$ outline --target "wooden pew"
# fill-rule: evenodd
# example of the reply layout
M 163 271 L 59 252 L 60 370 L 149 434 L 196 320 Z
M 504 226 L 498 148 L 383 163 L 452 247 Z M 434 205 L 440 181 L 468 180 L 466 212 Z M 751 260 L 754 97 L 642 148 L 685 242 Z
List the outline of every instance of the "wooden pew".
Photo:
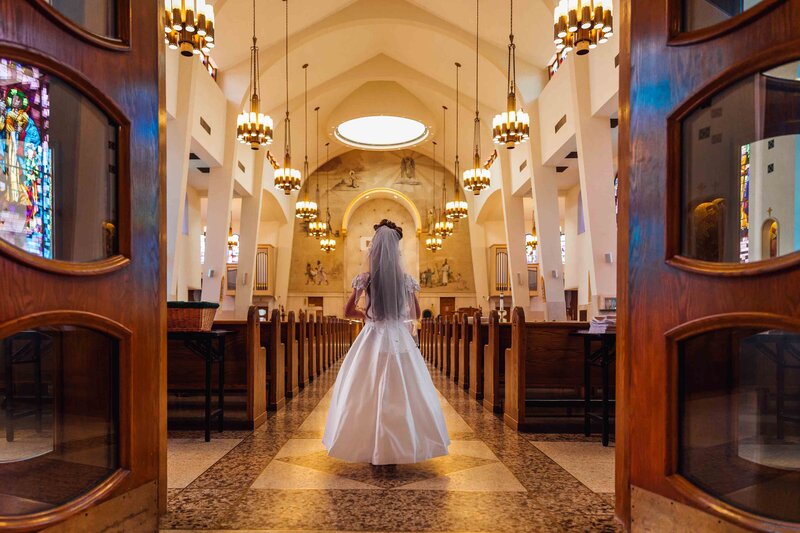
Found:
M 505 371 L 507 350 L 511 348 L 512 328 L 511 323 L 500 323 L 498 311 L 492 310 L 489 315 L 486 346 L 484 352 L 483 370 L 484 374 L 483 385 L 483 405 L 487 410 L 497 413 L 502 412 L 502 406 L 504 402 Z
M 589 328 L 587 322 L 532 322 L 526 323 L 523 310 L 517 306 L 512 312 L 512 345 L 506 361 L 506 379 L 504 413 L 504 422 L 514 430 L 530 430 L 541 425 L 528 420 L 534 410 L 551 409 L 567 410 L 576 408 L 582 416 L 575 418 L 577 427 L 583 428 L 583 401 L 581 394 L 584 381 L 584 358 L 583 339 L 573 333 Z
M 300 310 L 299 319 L 297 323 L 298 361 L 298 384 L 301 389 L 305 388 L 309 380 L 309 362 L 308 351 L 309 347 L 308 336 L 307 319 L 305 311 Z
M 429 355 L 429 360 L 432 367 L 438 368 L 439 352 L 439 326 L 441 317 L 434 318 L 430 318 L 428 325 L 428 340 L 427 340 Z
M 452 373 L 451 348 L 452 348 L 453 316 L 443 316 L 440 327 L 440 336 L 438 341 L 439 345 L 440 359 L 440 367 L 446 376 L 450 377 Z
M 450 344 L 450 352 L 449 356 L 450 364 L 450 376 L 454 383 L 458 383 L 459 375 L 459 350 L 461 334 L 461 319 L 460 314 L 456 313 L 452 316 Z
M 473 315 L 473 321 L 471 331 L 471 340 L 469 352 L 469 393 L 472 398 L 478 401 L 482 401 L 484 388 L 484 357 L 488 335 L 488 322 L 482 319 L 482 315 L 480 311 L 476 311 Z
M 274 308 L 269 321 L 260 323 L 261 333 L 261 344 L 266 348 L 267 362 L 267 409 L 274 411 L 283 408 L 286 400 L 285 387 L 285 348 L 281 338 L 281 325 L 280 312 Z
M 307 315 L 307 322 L 306 326 L 307 332 L 307 345 L 308 367 L 308 381 L 311 382 L 318 376 L 316 356 L 317 352 L 317 344 L 316 340 L 317 336 L 316 329 L 316 317 L 312 314 Z
M 299 393 L 298 374 L 298 345 L 296 336 L 297 332 L 294 311 L 289 311 L 286 322 L 281 322 L 281 339 L 285 347 L 284 351 L 285 357 L 285 391 L 287 399 L 295 396 Z
M 457 381 L 466 391 L 469 387 L 470 381 L 470 353 L 473 327 L 472 318 L 469 313 L 463 312 L 460 316 L 460 337 L 458 345 L 458 369 L 457 373 L 458 377 Z
M 315 353 L 317 376 L 318 376 L 324 371 L 323 362 L 323 343 L 322 339 L 323 333 L 323 316 L 318 316 L 315 325 Z

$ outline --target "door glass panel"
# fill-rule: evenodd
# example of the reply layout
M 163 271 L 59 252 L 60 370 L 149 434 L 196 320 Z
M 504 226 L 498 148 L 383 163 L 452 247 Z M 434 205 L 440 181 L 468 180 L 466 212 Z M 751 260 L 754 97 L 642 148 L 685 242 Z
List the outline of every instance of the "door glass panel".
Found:
M 118 444 L 118 340 L 96 330 L 68 325 L 60 325 L 23 331 L 0 340 L 0 490 L 0 515 L 22 515 L 44 510 L 63 504 L 84 494 L 108 477 L 119 467 Z
M 37 256 L 75 262 L 90 262 L 118 254 L 117 191 L 117 127 L 95 104 L 58 78 L 35 67 L 0 58 L 0 189 L 0 239 Z
M 682 341 L 680 348 L 680 403 L 679 472 L 706 492 L 741 509 L 763 516 L 800 523 L 800 332 L 772 330 L 768 331 L 758 328 L 719 329 Z
M 748 9 L 760 3 L 765 0 L 684 0 L 683 5 L 683 31 L 689 31 L 696 30 L 715 25 L 742 13 Z
M 98 35 L 114 38 L 119 38 L 117 19 L 117 0 L 45 0 L 65 16 L 89 31 Z
M 750 76 L 707 99 L 685 119 L 682 125 L 682 238 L 681 249 L 684 256 L 701 260 L 724 263 L 744 263 L 767 260 L 800 250 L 800 62 L 792 62 L 771 70 Z

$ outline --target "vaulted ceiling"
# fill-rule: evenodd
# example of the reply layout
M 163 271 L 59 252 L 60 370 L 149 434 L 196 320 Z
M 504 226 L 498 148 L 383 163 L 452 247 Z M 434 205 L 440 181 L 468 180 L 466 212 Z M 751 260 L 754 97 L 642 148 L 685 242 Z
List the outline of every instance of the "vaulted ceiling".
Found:
M 463 65 L 460 75 L 460 124 L 459 155 L 466 165 L 470 160 L 475 101 L 475 0 L 289 0 L 289 107 L 292 119 L 292 143 L 295 159 L 302 156 L 304 131 L 302 64 L 308 63 L 309 152 L 312 168 L 316 167 L 314 144 L 314 108 L 320 106 L 320 143 L 331 141 L 331 156 L 349 149 L 333 139 L 331 115 L 358 88 L 370 81 L 393 81 L 414 94 L 430 111 L 432 136 L 416 149 L 430 155 L 433 140 L 438 140 L 441 158 L 442 106 L 448 106 L 447 143 L 448 161 L 452 161 L 455 147 L 455 61 Z M 505 107 L 509 4 L 508 0 L 485 0 L 481 3 L 480 24 L 479 88 L 483 151 L 486 156 L 494 148 L 489 137 L 492 116 Z M 227 98 L 239 106 L 244 105 L 249 91 L 249 63 L 252 26 L 252 0 L 216 0 L 217 45 L 212 55 L 219 67 L 219 81 Z M 552 41 L 552 0 L 517 0 L 514 5 L 514 30 L 517 47 L 517 82 L 526 102 L 536 97 L 547 79 L 546 66 L 554 51 Z M 283 0 L 258 0 L 256 25 L 260 55 L 262 105 L 275 121 L 276 137 L 270 151 L 281 154 L 284 137 L 282 122 L 285 110 L 284 14 L 285 4 Z

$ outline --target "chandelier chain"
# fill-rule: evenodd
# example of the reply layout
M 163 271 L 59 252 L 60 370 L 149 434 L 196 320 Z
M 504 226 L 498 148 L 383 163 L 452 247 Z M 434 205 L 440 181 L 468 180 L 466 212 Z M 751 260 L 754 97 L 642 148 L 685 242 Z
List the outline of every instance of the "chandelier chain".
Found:
M 284 148 L 285 158 L 290 161 L 285 161 L 284 165 L 288 170 L 291 157 L 291 127 L 289 115 L 289 74 L 288 57 L 289 19 L 288 0 L 284 0 L 285 4 L 285 93 L 286 101 L 285 124 L 285 131 Z
M 459 98 L 460 94 L 459 87 L 459 73 L 461 66 L 459 62 L 455 63 L 456 69 L 456 124 L 455 133 L 456 137 L 454 167 L 454 200 L 459 200 L 458 183 L 460 171 L 459 158 L 459 119 L 460 111 Z
M 442 189 L 441 208 L 442 212 L 442 216 L 444 216 L 446 201 L 446 145 L 447 147 L 446 140 L 446 120 L 447 106 L 443 106 L 443 116 L 442 139 L 443 147 L 442 152 L 443 168 Z
M 319 106 L 315 107 L 316 119 L 316 131 L 315 135 L 316 145 L 316 157 L 315 162 L 318 170 L 319 166 Z M 316 200 L 319 206 L 320 199 L 319 184 L 319 176 L 317 176 L 316 183 Z

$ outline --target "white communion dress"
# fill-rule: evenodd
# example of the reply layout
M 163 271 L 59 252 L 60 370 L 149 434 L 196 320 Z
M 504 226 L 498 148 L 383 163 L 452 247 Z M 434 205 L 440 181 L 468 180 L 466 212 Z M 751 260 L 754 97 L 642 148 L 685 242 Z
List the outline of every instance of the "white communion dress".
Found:
M 399 320 L 389 321 L 372 321 L 368 319 L 344 360 L 335 382 L 330 408 L 322 441 L 330 456 L 350 462 L 370 463 L 377 465 L 416 463 L 439 456 L 447 455 L 450 442 L 438 395 L 428 370 L 407 322 Z M 364 273 L 353 279 L 353 288 L 365 291 L 369 280 L 369 273 Z M 418 283 L 406 274 L 406 289 L 411 297 L 419 288 Z

